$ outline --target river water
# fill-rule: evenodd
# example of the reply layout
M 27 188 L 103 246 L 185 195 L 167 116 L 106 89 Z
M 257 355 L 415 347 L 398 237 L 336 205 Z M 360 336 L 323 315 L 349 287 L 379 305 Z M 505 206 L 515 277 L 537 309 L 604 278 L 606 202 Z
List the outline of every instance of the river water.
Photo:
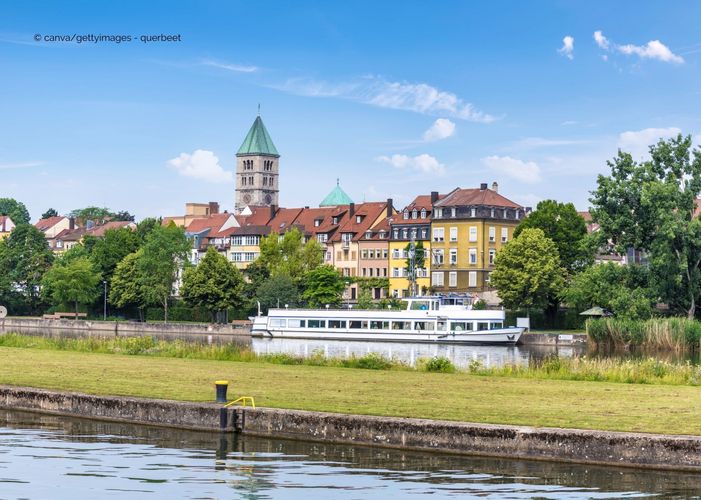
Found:
M 65 500 L 108 498 L 148 499 L 161 498 L 223 499 L 228 498 L 263 499 L 332 498 L 347 499 L 434 498 L 612 498 L 654 496 L 668 498 L 685 498 L 701 495 L 701 474 L 653 471 L 514 460 L 480 458 L 248 437 L 85 420 L 0 410 L 0 499 L 52 499 Z

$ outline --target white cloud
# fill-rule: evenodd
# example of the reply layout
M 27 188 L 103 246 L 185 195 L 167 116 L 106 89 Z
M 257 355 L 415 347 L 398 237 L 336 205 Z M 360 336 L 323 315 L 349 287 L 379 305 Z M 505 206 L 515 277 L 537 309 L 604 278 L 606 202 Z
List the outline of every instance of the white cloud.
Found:
M 658 40 L 653 40 L 642 46 L 638 46 L 630 44 L 619 46 L 616 48 L 622 53 L 628 55 L 637 55 L 642 58 L 656 59 L 665 62 L 677 63 L 678 64 L 684 63 L 684 59 L 682 57 L 675 54 L 666 46 Z
M 673 137 L 681 133 L 681 129 L 674 127 L 668 127 L 666 128 L 649 128 L 637 131 L 628 131 L 624 132 L 619 135 L 618 146 L 622 151 L 629 152 L 635 158 L 647 155 L 650 146 L 657 143 L 662 138 L 666 138 Z
M 574 55 L 573 56 L 574 46 L 574 37 L 568 35 L 563 38 L 563 45 L 560 49 L 559 48 L 557 52 L 571 60 L 573 59 Z
M 198 149 L 191 154 L 181 153 L 178 157 L 168 160 L 167 164 L 178 172 L 181 176 L 188 177 L 215 183 L 234 181 L 232 172 L 224 170 L 219 164 L 218 158 L 210 151 Z
M 405 155 L 395 154 L 391 156 L 380 156 L 375 159 L 378 161 L 387 163 L 398 169 L 412 169 L 419 172 L 425 173 L 442 175 L 445 171 L 445 166 L 438 161 L 435 157 L 427 154 L 421 154 L 413 157 Z
M 594 32 L 593 37 L 595 41 L 595 42 L 601 49 L 608 50 L 610 46 L 610 42 L 609 41 L 602 33 L 602 31 L 598 30 Z
M 621 45 L 612 43 L 601 31 L 595 31 L 593 35 L 596 44 L 602 49 L 607 51 L 613 48 L 616 51 L 625 55 L 636 55 L 642 59 L 654 59 L 664 62 L 680 64 L 684 63 L 684 59 L 680 56 L 675 54 L 664 44 L 658 40 L 652 40 L 643 45 L 625 44 Z M 602 59 L 607 62 L 608 57 L 603 54 Z
M 535 183 L 540 181 L 540 167 L 534 162 L 528 162 L 507 156 L 490 156 L 482 159 L 483 164 L 496 171 L 505 175 L 526 183 Z
M 30 168 L 43 165 L 45 162 L 39 162 L 33 161 L 35 162 L 29 162 L 7 163 L 0 163 L 0 170 Z
M 487 123 L 495 121 L 496 117 L 478 110 L 470 103 L 466 102 L 455 94 L 447 91 L 443 91 L 424 83 L 391 82 L 378 77 L 369 76 L 352 82 L 334 83 L 309 79 L 289 79 L 284 84 L 271 87 L 284 91 L 300 95 L 319 97 L 335 97 L 348 99 L 380 107 L 410 111 L 430 115 L 444 114 L 451 117 L 474 122 Z
M 548 147 L 567 146 L 583 144 L 589 143 L 591 141 L 576 139 L 553 139 L 538 137 L 527 137 L 529 138 L 520 139 L 513 143 L 514 148 L 521 149 L 532 149 Z
M 206 59 L 201 62 L 202 65 L 210 66 L 235 72 L 250 73 L 256 72 L 260 69 L 258 67 L 250 65 L 241 65 L 228 63 L 224 63 L 208 59 Z
M 423 137 L 424 141 L 429 142 L 438 141 L 452 136 L 455 131 L 455 123 L 448 119 L 444 118 L 438 118 L 429 129 L 424 132 Z

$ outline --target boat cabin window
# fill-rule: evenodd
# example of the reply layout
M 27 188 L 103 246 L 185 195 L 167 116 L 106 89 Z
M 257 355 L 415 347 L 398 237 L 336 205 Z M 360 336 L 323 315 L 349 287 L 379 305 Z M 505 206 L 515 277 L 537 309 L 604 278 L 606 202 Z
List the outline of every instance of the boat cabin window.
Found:
M 344 320 L 329 320 L 328 323 L 328 328 L 333 329 L 347 328 L 346 327 L 346 321 Z
M 477 329 L 478 331 L 487 330 L 489 329 L 489 323 L 487 322 L 478 322 L 477 325 Z
M 362 321 L 358 320 L 353 320 L 349 321 L 349 328 L 352 329 L 362 329 L 367 330 L 368 328 L 368 323 L 370 323 L 366 320 Z
M 271 318 L 270 321 L 270 327 L 273 328 L 286 327 L 286 319 L 275 318 Z
M 411 328 L 411 322 L 409 321 L 393 321 L 392 324 L 392 329 L 397 330 L 410 330 Z
M 432 301 L 424 300 L 414 300 L 412 301 L 411 301 L 408 309 L 413 310 L 428 310 L 435 309 L 433 306 Z
M 438 321 L 436 327 L 437 331 L 446 331 L 446 321 Z
M 326 326 L 326 320 L 316 319 L 309 319 L 308 322 L 308 328 L 325 328 Z
M 370 321 L 370 329 L 389 329 L 389 321 Z
M 433 326 L 433 322 L 425 321 L 415 321 L 414 324 L 414 329 L 417 330 L 424 331 L 429 330 L 433 330 L 434 328 Z
M 452 321 L 450 324 L 450 329 L 453 331 L 467 331 L 472 330 L 472 323 L 470 322 L 460 322 Z
M 503 328 L 503 322 L 491 322 L 490 325 L 490 329 L 499 329 Z
M 288 327 L 295 328 L 304 328 L 306 325 L 306 320 L 302 319 L 289 319 L 288 322 Z

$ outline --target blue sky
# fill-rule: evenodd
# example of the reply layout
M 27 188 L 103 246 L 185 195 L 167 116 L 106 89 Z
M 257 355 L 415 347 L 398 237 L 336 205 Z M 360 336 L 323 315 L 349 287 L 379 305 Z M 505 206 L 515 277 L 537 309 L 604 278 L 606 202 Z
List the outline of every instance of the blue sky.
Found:
M 679 131 L 701 138 L 701 2 L 582 1 L 514 2 L 405 1 L 297 2 L 248 1 L 156 2 L 0 2 L 0 197 L 12 196 L 26 203 L 34 219 L 51 206 L 63 213 L 89 204 L 130 211 L 139 217 L 181 214 L 185 201 L 219 201 L 225 209 L 233 208 L 235 154 L 260 106 L 262 117 L 281 155 L 280 201 L 283 206 L 317 205 L 340 177 L 342 186 L 355 201 L 393 199 L 399 208 L 419 194 L 498 181 L 502 194 L 527 206 L 550 197 L 586 208 L 590 190 L 619 146 L 643 158 L 648 143 Z M 130 35 L 138 39 L 128 43 L 48 42 L 46 35 Z M 141 42 L 138 36 L 180 33 L 181 42 Z

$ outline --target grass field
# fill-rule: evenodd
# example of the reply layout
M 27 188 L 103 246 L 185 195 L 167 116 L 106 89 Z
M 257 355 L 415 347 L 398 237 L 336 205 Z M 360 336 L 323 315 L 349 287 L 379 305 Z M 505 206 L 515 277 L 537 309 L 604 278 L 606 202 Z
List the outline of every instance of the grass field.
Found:
M 111 395 L 124 395 L 194 401 L 212 400 L 214 395 L 213 380 L 230 379 L 230 397 L 253 396 L 259 406 L 364 414 L 428 418 L 490 423 L 701 435 L 701 420 L 698 415 L 701 404 L 701 389 L 697 387 L 477 376 L 464 373 L 432 373 L 398 370 L 368 370 L 351 368 L 150 357 L 20 348 L 0 347 L 0 383 Z

